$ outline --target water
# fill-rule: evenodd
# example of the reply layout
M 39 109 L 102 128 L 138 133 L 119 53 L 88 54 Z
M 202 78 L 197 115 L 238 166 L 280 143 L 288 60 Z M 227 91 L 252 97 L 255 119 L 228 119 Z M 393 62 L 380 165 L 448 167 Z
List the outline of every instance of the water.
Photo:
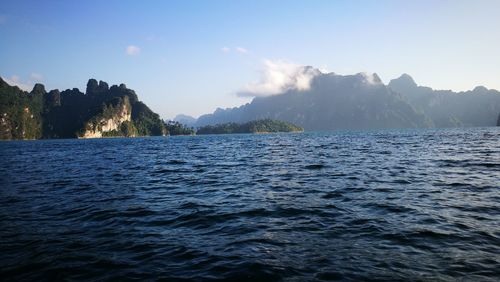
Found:
M 7 280 L 202 280 L 269 281 L 360 280 L 500 280 L 500 128 L 463 129 L 211 136 L 156 138 L 0 142 L 0 277 Z

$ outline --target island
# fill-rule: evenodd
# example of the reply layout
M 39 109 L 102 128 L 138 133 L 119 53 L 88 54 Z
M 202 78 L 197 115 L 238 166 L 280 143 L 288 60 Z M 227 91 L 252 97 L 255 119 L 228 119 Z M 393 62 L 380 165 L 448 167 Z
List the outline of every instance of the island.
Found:
M 257 120 L 239 124 L 237 123 L 228 123 L 213 125 L 208 125 L 198 128 L 197 133 L 198 135 L 211 134 L 229 134 L 252 133 L 266 133 L 289 132 L 302 132 L 303 128 L 293 124 L 286 122 L 277 120 L 267 119 L 260 119 L 262 120 Z
M 196 132 L 194 128 L 188 126 L 177 121 L 166 121 L 165 124 L 166 130 L 170 136 L 180 136 L 178 135 L 188 136 L 195 135 Z
M 0 78 L 0 140 L 16 140 L 62 138 L 90 138 L 113 137 L 155 136 L 168 135 L 167 128 L 160 116 L 152 111 L 149 107 L 140 101 L 135 91 L 127 88 L 125 84 L 109 86 L 106 82 L 93 79 L 88 80 L 86 92 L 82 93 L 76 88 L 60 91 L 56 89 L 47 92 L 43 84 L 36 83 L 31 92 L 24 91 L 16 86 L 11 86 Z

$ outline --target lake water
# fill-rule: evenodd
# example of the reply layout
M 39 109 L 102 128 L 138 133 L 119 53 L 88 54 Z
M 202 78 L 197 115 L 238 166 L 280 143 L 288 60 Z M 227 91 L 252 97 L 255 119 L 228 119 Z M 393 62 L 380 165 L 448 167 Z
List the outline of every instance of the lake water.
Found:
M 329 280 L 500 280 L 500 128 L 476 128 L 470 129 L 421 130 L 176 137 L 80 140 L 17 141 L 0 143 L 0 278 L 7 280 L 174 280 L 294 281 Z

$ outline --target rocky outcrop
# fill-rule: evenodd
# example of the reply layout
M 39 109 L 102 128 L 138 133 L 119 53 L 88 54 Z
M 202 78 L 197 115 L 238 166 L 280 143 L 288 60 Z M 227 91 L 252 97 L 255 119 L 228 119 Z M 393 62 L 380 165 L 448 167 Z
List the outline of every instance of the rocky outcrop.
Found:
M 47 92 L 43 84 L 36 84 L 31 92 L 23 91 L 17 87 L 8 84 L 0 77 L 0 140 L 54 138 L 81 138 L 147 136 L 165 134 L 165 128 L 160 117 L 147 106 L 139 100 L 134 90 L 127 88 L 125 84 L 109 86 L 106 82 L 90 79 L 87 84 L 86 93 L 82 93 L 76 88 L 60 91 L 56 89 Z
M 59 90 L 55 89 L 56 90 L 52 90 L 45 95 L 45 106 L 48 107 L 53 107 L 60 106 L 61 104 L 61 95 Z
M 32 95 L 45 95 L 46 93 L 45 86 L 42 84 L 39 83 L 35 84 L 31 92 Z
M 121 126 L 124 122 L 130 122 L 131 120 L 132 109 L 129 100 L 126 95 L 116 106 L 107 107 L 103 109 L 103 113 L 99 115 L 90 121 L 86 123 L 84 132 L 77 138 L 101 138 L 106 133 L 120 130 Z
M 88 83 L 87 84 L 86 91 L 86 95 L 92 95 L 97 93 L 98 91 L 98 83 L 96 79 L 89 79 Z
M 93 96 L 107 93 L 109 89 L 109 87 L 107 83 L 103 81 L 99 81 L 99 84 L 96 79 L 89 79 L 86 90 L 86 95 Z

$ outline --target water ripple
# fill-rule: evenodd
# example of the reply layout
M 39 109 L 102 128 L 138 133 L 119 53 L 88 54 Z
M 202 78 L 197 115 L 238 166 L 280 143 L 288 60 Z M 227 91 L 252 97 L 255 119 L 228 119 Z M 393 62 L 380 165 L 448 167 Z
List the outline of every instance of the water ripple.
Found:
M 419 130 L 252 135 L 198 136 L 192 137 L 72 140 L 17 141 L 0 143 L 0 276 L 4 280 L 84 280 L 265 281 L 384 280 L 497 281 L 500 277 L 500 189 L 500 128 L 476 128 L 471 129 Z

